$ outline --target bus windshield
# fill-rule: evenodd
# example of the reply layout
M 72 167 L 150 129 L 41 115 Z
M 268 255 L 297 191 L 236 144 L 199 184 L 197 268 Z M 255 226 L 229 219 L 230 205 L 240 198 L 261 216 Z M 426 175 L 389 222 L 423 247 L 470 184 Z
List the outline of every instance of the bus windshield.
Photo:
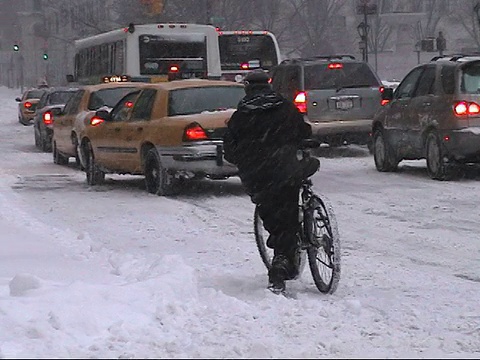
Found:
M 139 40 L 140 75 L 150 75 L 167 74 L 173 66 L 179 67 L 179 71 L 183 74 L 189 74 L 189 76 L 194 77 L 205 73 L 207 68 L 206 61 L 206 37 L 202 34 L 167 34 L 163 35 L 140 35 Z
M 272 37 L 266 34 L 221 34 L 219 37 L 219 46 L 222 71 L 227 70 L 249 70 L 253 61 L 256 66 L 268 71 L 272 67 L 278 64 L 277 46 Z

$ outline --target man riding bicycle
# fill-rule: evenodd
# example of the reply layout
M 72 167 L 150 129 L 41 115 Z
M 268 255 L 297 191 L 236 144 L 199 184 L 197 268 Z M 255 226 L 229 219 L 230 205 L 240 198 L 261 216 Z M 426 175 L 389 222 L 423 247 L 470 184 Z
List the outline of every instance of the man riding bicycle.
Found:
M 270 234 L 266 245 L 274 250 L 272 265 L 268 273 L 270 289 L 276 292 L 285 290 L 285 281 L 292 279 L 298 275 L 297 255 L 298 251 L 298 235 L 300 228 L 298 218 L 298 197 L 302 180 L 314 174 L 319 169 L 319 160 L 310 156 L 299 161 L 296 154 L 301 142 L 312 135 L 311 129 L 293 103 L 274 92 L 269 82 L 270 78 L 265 72 L 260 70 L 249 73 L 244 79 L 246 96 L 239 102 L 237 109 L 232 115 L 227 124 L 228 128 L 224 138 L 225 159 L 238 167 L 239 176 L 246 191 L 252 200 L 257 206 L 265 228 Z

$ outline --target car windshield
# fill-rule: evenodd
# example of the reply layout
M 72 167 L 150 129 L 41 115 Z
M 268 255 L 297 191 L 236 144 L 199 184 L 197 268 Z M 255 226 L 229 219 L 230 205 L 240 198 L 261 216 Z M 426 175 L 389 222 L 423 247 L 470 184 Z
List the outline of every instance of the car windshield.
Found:
M 242 86 L 212 86 L 208 87 L 200 87 L 174 90 L 170 91 L 169 100 L 169 116 L 194 114 L 198 114 L 207 111 L 216 111 L 236 108 L 239 102 L 245 94 Z
M 322 89 L 332 89 L 381 86 L 379 82 L 370 68 L 365 63 L 338 63 L 338 65 L 329 67 L 330 64 L 320 64 L 305 67 L 305 90 Z
M 72 91 L 57 91 L 59 92 L 55 92 L 51 93 L 48 99 L 48 105 L 66 104 L 67 101 L 76 93 Z
M 474 62 L 474 63 L 466 65 L 463 69 L 461 80 L 461 92 L 469 94 L 480 94 L 480 62 Z
M 115 87 L 117 88 L 102 89 L 95 92 L 91 94 L 88 106 L 88 110 L 97 110 L 103 106 L 107 106 L 113 108 L 118 101 L 126 95 L 137 88 L 133 87 Z
M 31 99 L 35 98 L 36 99 L 40 99 L 44 92 L 43 90 L 32 90 L 28 91 L 25 97 L 25 99 Z

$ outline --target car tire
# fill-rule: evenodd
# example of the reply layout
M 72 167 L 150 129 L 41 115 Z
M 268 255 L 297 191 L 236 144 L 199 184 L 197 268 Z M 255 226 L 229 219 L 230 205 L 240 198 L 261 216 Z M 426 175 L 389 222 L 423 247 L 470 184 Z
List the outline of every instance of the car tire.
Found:
M 373 153 L 376 169 L 381 172 L 392 172 L 397 170 L 399 161 L 395 157 L 393 150 L 391 146 L 386 138 L 385 133 L 382 129 L 376 129 L 373 136 Z
M 146 155 L 144 163 L 144 171 L 146 190 L 150 193 L 162 196 L 169 196 L 178 194 L 180 191 L 180 182 L 162 166 L 158 152 L 154 149 L 150 149 Z
M 53 157 L 53 161 L 55 164 L 62 165 L 67 165 L 69 162 L 69 158 L 61 154 L 58 150 L 54 141 L 53 143 L 52 148 Z
M 34 125 L 34 132 L 35 146 L 39 149 L 41 149 L 41 141 L 38 133 L 39 131 L 38 132 L 38 127 Z
M 92 147 L 90 143 L 87 142 L 85 150 L 87 163 L 86 164 L 86 170 L 85 168 L 87 184 L 91 186 L 99 185 L 103 183 L 105 178 L 105 172 L 101 171 L 96 164 L 94 155 Z
M 50 152 L 52 151 L 52 147 L 51 138 L 50 140 L 48 136 L 40 136 L 41 144 L 41 148 L 43 152 Z
M 427 172 L 431 179 L 443 181 L 446 180 L 451 180 L 453 177 L 453 172 L 452 165 L 449 165 L 447 161 L 445 161 L 445 152 L 442 145 L 439 137 L 436 132 L 431 131 L 427 136 L 425 145 L 425 149 L 427 168 Z

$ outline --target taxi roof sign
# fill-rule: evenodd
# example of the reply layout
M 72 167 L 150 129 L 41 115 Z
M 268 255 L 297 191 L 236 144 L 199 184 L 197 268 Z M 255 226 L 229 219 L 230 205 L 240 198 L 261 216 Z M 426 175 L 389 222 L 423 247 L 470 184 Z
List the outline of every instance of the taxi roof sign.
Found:
M 130 77 L 126 75 L 112 75 L 108 76 L 104 76 L 102 79 L 102 82 L 105 83 L 122 82 L 126 82 L 130 81 Z

